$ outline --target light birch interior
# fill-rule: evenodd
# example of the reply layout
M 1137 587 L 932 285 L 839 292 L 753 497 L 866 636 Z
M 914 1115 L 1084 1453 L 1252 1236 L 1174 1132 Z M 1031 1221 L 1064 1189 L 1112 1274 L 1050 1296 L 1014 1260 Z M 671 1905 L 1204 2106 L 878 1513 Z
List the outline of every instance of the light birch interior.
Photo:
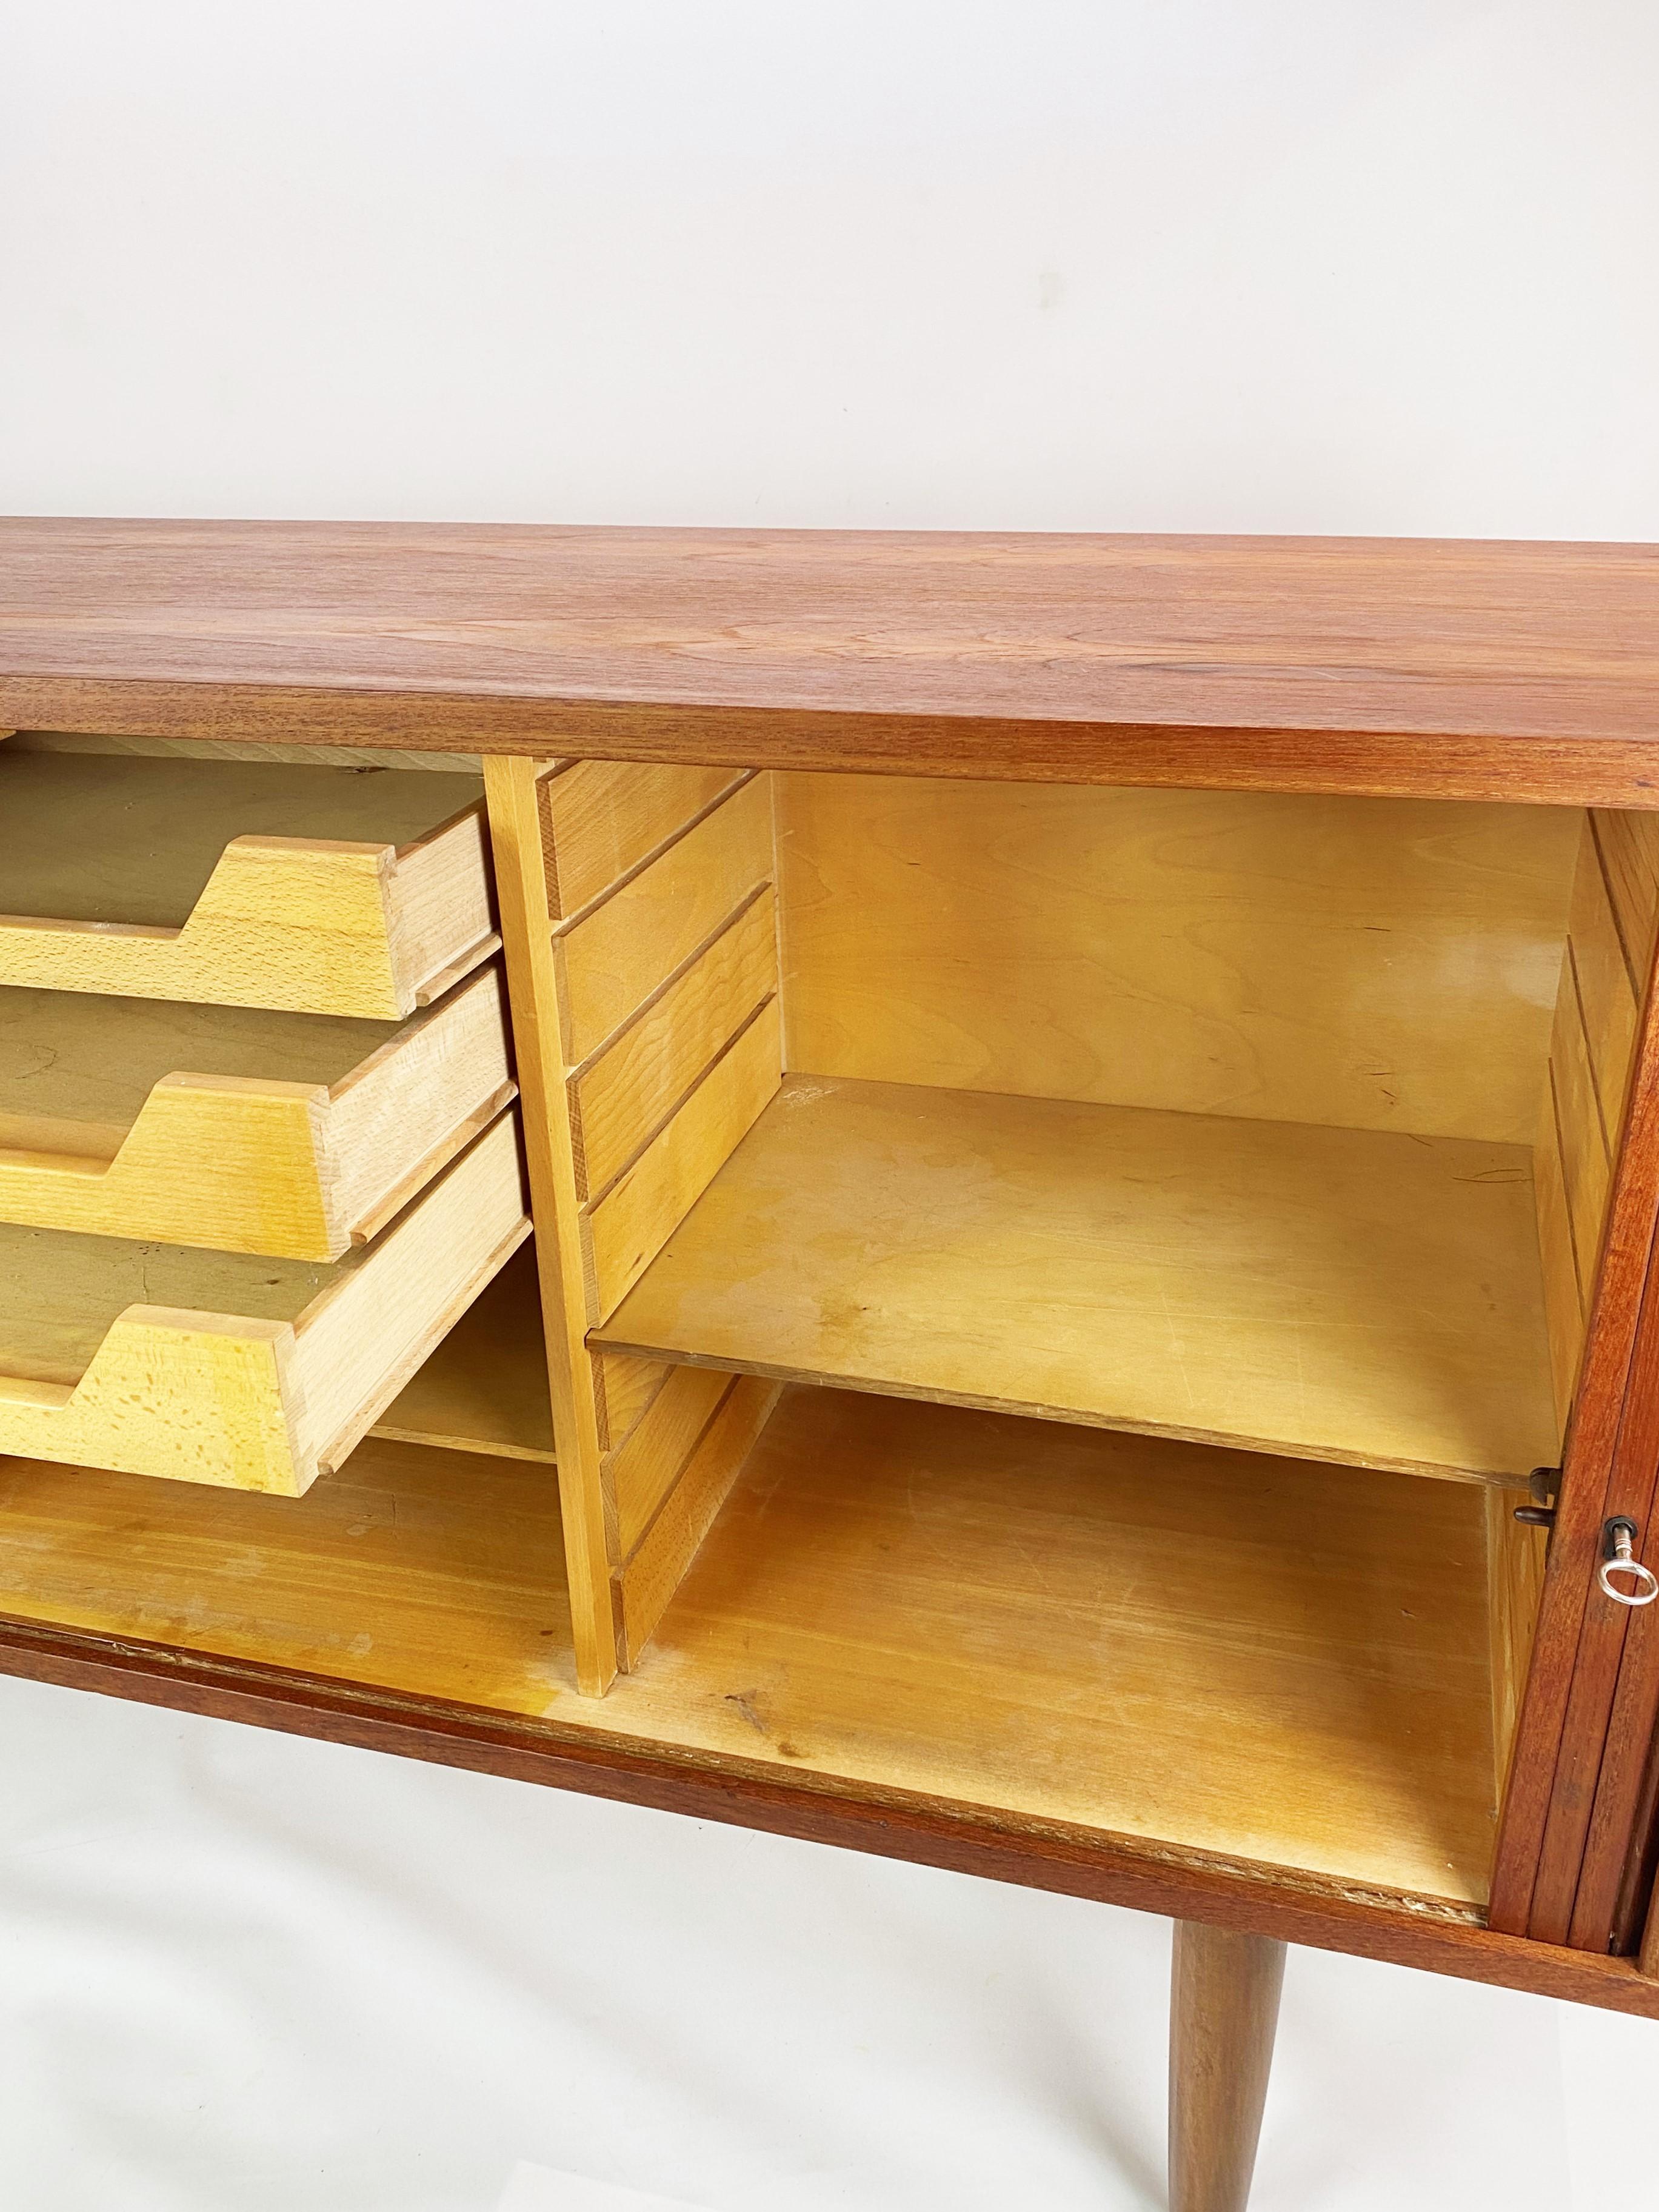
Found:
M 1589 1319 L 1659 903 L 1653 817 L 1503 806 L 493 761 L 484 763 L 537 1239 L 526 1252 L 514 1179 L 485 1259 L 447 1295 L 450 1334 L 366 1397 L 349 1459 L 317 1446 L 280 1499 L 21 1460 L 0 1465 L 0 1609 L 692 1748 L 717 1762 L 799 1771 L 1435 1899 L 1448 1911 L 1478 1909 L 1537 1608 L 1544 1540 L 1512 1518 L 1529 1469 L 1557 1456 Z M 75 1244 L 73 1297 L 11 1314 L 15 1385 L 70 1386 L 124 1297 L 222 1307 L 218 1255 L 158 1256 L 141 1286 Z M 295 1324 L 331 1271 L 273 1261 L 227 1310 Z M 381 785 L 434 787 L 433 821 L 453 812 L 456 775 L 388 774 Z
M 593 1345 L 615 1356 L 695 1363 L 1513 1486 L 1557 1457 L 1583 1335 L 1652 932 L 1659 865 L 1646 818 L 1505 805 L 797 775 L 772 781 L 782 1090 L 770 1091 L 655 1242 L 630 1222 L 627 1266 L 597 1269 L 589 1285 Z
M 0 985 L 379 1019 L 401 1018 L 431 1002 L 496 948 L 478 778 L 279 759 L 213 759 L 177 750 L 155 755 L 54 750 L 25 732 L 0 744 Z
M 229 842 L 246 836 L 405 847 L 428 836 L 482 795 L 477 778 L 398 773 L 386 769 L 269 761 L 255 751 L 233 761 L 182 755 L 92 754 L 37 750 L 24 732 L 3 747 L 4 805 L 0 811 L 0 915 L 179 928 L 190 918 Z
M 331 1265 L 0 1224 L 0 1452 L 114 1468 L 149 1477 L 298 1494 L 348 1454 L 529 1234 L 517 1116 L 509 1107 L 373 1242 Z
M 692 1750 L 715 1766 L 820 1778 L 977 1808 L 1012 1827 L 1031 1820 L 1128 1835 L 1177 1851 L 1303 1869 L 1310 1878 L 1424 1896 L 1471 1915 L 1483 1897 L 1495 1808 L 1480 1492 L 1383 1474 L 1361 1484 L 1306 1463 L 892 1400 L 800 1389 L 786 1393 L 649 1645 L 601 1703 L 576 1692 L 555 1480 L 546 1466 L 372 1439 L 300 1500 L 260 1498 L 15 1460 L 0 1464 L 0 1585 L 8 1613 L 526 1716 L 557 1734 L 588 1730 Z
M 645 1669 L 697 1580 L 700 1532 L 750 1478 L 729 1464 L 688 1534 L 673 1522 L 731 1372 L 1224 1448 L 1162 1463 L 1183 1481 L 1237 1465 L 1236 1450 L 1281 1455 L 1374 1500 L 1383 1477 L 1429 1474 L 1484 1486 L 1447 1512 L 1473 1515 L 1490 1770 L 1505 1773 L 1542 1584 L 1544 1532 L 1514 1521 L 1532 1470 L 1557 1461 L 1582 1354 L 1659 902 L 1659 847 L 1648 818 L 1516 806 L 800 775 L 688 793 L 677 816 L 650 771 L 591 763 L 545 779 L 541 830 L 550 876 L 580 880 L 587 899 L 572 925 L 550 907 L 575 1180 L 570 1195 L 603 1449 L 592 1474 L 605 1518 L 623 1666 Z M 579 797 L 622 793 L 653 832 L 594 865 Z M 660 1577 L 636 1633 L 629 1591 L 661 1522 L 669 1525 L 683 1595 Z M 772 920 L 775 970 L 738 947 Z M 770 791 L 772 851 L 756 843 L 763 790 Z M 603 1105 L 602 1143 L 584 1146 L 592 1102 Z
M 373 1234 L 448 1161 L 511 1095 L 507 1008 L 499 969 L 477 970 L 438 1004 L 398 1024 L 243 1007 L 17 988 L 0 988 L 0 1221 L 33 1227 L 303 1259 L 335 1260 Z
M 95 1153 L 116 1150 L 160 1081 L 176 1072 L 252 1079 L 274 1078 L 326 1087 L 336 1085 L 399 1034 L 400 1024 L 198 1004 L 125 999 L 13 987 L 0 993 L 0 1149 L 19 1149 L 17 1133 L 46 1121 L 88 1130 L 85 1138 L 64 1138 L 64 1149 Z
M 550 1468 L 556 1464 L 550 1407 L 543 1346 L 543 1323 L 532 1249 L 526 1244 L 515 1253 L 377 1420 L 372 1432 L 375 1437 L 535 1462 Z

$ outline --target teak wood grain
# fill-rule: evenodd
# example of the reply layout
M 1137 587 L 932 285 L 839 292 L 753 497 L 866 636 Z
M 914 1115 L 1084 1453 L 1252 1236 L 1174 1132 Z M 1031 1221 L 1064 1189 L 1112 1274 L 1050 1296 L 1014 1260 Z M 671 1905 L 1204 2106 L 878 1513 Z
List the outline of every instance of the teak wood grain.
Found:
M 1491 1485 L 1485 1492 L 1494 1752 L 1500 1799 L 1506 1785 L 1530 1661 L 1546 1568 L 1547 1535 L 1540 1527 L 1516 1521 L 1516 1510 L 1533 1504 L 1529 1491 L 1507 1490 Z
M 1628 1952 L 1641 1940 L 1643 1916 L 1651 1901 L 1659 1844 L 1659 1662 L 1653 1624 L 1644 1613 L 1634 1616 L 1627 1626 L 1588 1825 L 1583 1831 L 1583 1853 L 1567 1937 L 1577 1948 Z M 1650 1566 L 1659 1561 L 1650 1507 L 1650 1533 L 1642 1548 Z
M 1583 1357 L 1591 1297 L 1607 1228 L 1613 1171 L 1633 1067 L 1643 987 L 1659 910 L 1659 879 L 1629 865 L 1645 857 L 1647 817 L 1621 813 L 1582 819 L 1534 1152 L 1539 1233 L 1554 1384 L 1564 1426 L 1573 1400 Z
M 1544 1939 L 1600 1950 L 1626 1947 L 1633 1933 L 1627 1917 L 1620 1927 L 1619 1895 L 1632 1848 L 1639 1854 L 1646 1839 L 1632 1833 L 1659 1716 L 1659 1668 L 1654 1662 L 1651 1622 L 1607 1599 L 1595 1584 L 1594 1563 L 1601 1550 L 1599 1525 L 1589 1548 L 1588 1587 L 1528 1931 Z M 1650 1260 L 1638 1323 L 1629 1386 L 1603 1500 L 1604 1513 L 1627 1516 L 1638 1527 L 1637 1554 L 1651 1565 L 1659 1555 L 1656 1516 L 1656 1470 L 1659 1470 L 1659 1300 Z
M 1630 1614 L 1595 1587 L 1606 1518 L 1626 1512 L 1645 1531 L 1659 1463 L 1659 1301 L 1654 1295 L 1656 1226 L 1659 1226 L 1659 1021 L 1649 975 L 1617 1157 L 1606 1232 L 1592 1288 L 1583 1366 L 1568 1432 L 1539 1620 L 1494 1865 L 1491 1917 L 1497 1929 L 1565 1943 L 1571 1928 Z M 1609 1930 L 1586 1948 L 1606 1949 Z
M 13 752 L 39 751 L 92 754 L 104 757 L 124 755 L 155 759 L 213 760 L 230 763 L 270 763 L 300 767 L 347 768 L 355 774 L 372 769 L 442 773 L 482 780 L 482 757 L 471 753 L 355 747 L 345 752 L 337 745 L 271 743 L 252 744 L 243 740 L 160 737 L 113 733 L 32 730 L 9 733 Z
M 1285 1960 L 1283 1942 L 1178 1921 L 1173 1932 L 1169 2102 L 1169 2174 L 1170 2212 L 1246 2212 L 1269 2080 Z
M 617 529 L 408 524 L 150 522 L 41 519 L 0 525 L 8 594 L 0 622 L 0 726 L 643 761 L 1447 796 L 1644 807 L 1659 801 L 1653 753 L 1655 547 L 1512 542 Z
M 1659 1319 L 1643 1310 L 1659 1179 L 1658 1047 L 1643 1042 L 1621 1148 L 1618 1080 L 1651 956 L 1659 848 L 1653 727 L 1655 548 L 1319 542 L 51 522 L 0 526 L 9 592 L 0 612 L 0 720 L 155 745 L 254 744 L 301 769 L 346 745 L 366 764 L 494 757 L 501 876 L 517 905 L 518 1048 L 550 1109 L 627 1039 L 662 1072 L 634 1130 L 616 1087 L 595 1086 L 617 1175 L 643 1153 L 697 1050 L 698 1027 L 665 1003 L 719 933 L 672 939 L 640 998 L 602 1001 L 577 1054 L 553 1006 L 567 940 L 716 814 L 756 769 L 830 769 L 834 799 L 863 799 L 847 773 L 1490 800 L 1589 806 L 1600 884 L 1580 866 L 1560 992 L 1518 991 L 1522 1017 L 1556 1015 L 1550 1102 L 1536 1180 L 1552 1357 L 1563 1412 L 1583 1337 L 1587 1360 L 1492 1895 L 1496 1931 L 1449 1919 L 1281 1862 L 1252 1867 L 1021 1813 L 1008 1796 L 968 1808 L 889 1781 L 776 1771 L 798 1743 L 745 1760 L 739 1712 L 724 1748 L 670 1741 L 655 1722 L 623 1743 L 612 1707 L 489 1712 L 495 1691 L 306 1680 L 303 1662 L 172 1649 L 178 1613 L 143 1634 L 15 1625 L 0 1665 L 365 1741 L 1036 1881 L 1294 1940 L 1321 1942 L 1659 2014 L 1659 1993 L 1604 1946 L 1634 1946 L 1651 1869 L 1659 1645 L 1651 1622 L 1604 1620 L 1589 1597 L 1601 1517 L 1615 1504 L 1647 1520 L 1659 1443 Z M 632 1547 L 681 1528 L 657 1592 L 674 1662 L 685 1621 L 718 1644 L 728 1624 L 697 1595 L 729 1569 L 758 1468 L 730 1455 L 696 1481 L 696 1446 L 675 1476 L 654 1468 Z M 573 1310 L 563 1345 L 592 1467 L 667 1420 L 674 1371 L 653 1356 L 587 1347 Z M 553 1488 L 531 1395 L 480 1421 L 482 1364 L 458 1341 L 404 1432 L 521 1455 L 548 1510 Z M 1500 1750 L 1524 1661 L 1534 1547 L 1492 1522 L 1511 1494 L 1481 1496 L 1492 1570 L 1476 1705 L 1493 1699 Z M 595 1639 L 628 1630 L 613 1501 L 590 1563 L 617 1611 L 593 1607 Z M 629 1699 L 651 1686 L 654 1656 L 628 1632 Z M 574 1173 L 562 1196 L 579 1274 L 582 1191 Z M 1480 1850 L 1459 1855 L 1468 1899 L 1480 1894 Z M 196 1491 L 235 1511 L 263 1501 Z

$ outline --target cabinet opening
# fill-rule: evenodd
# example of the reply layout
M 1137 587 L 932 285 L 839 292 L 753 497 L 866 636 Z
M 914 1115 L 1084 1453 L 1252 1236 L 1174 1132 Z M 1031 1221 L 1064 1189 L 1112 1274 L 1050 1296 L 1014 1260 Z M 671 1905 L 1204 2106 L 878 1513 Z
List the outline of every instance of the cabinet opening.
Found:
M 522 1096 L 557 1135 L 553 1188 L 532 1188 L 538 1232 L 413 1376 L 359 1396 L 374 1432 L 299 1498 L 263 1498 L 19 1458 L 0 1468 L 0 1610 L 684 1748 L 720 1765 L 797 1772 L 1305 1875 L 1478 1917 L 1538 1604 L 1544 1536 L 1513 1519 L 1532 1469 L 1554 1463 L 1577 1378 L 1659 904 L 1659 847 L 1648 817 L 1496 805 L 489 761 L 485 775 Z M 556 1438 L 537 1276 L 574 1323 Z
M 784 775 L 773 780 L 780 1081 L 658 1249 L 595 1247 L 592 1340 L 600 1349 L 1390 1469 L 1515 1484 L 1556 1458 L 1582 1340 L 1652 928 L 1659 860 L 1644 818 L 1456 803 Z M 589 1053 L 590 1068 L 626 1047 L 629 1023 Z
M 644 1670 L 726 1496 L 777 1389 L 846 1393 L 1033 1425 L 1032 1453 L 1145 1451 L 1182 1497 L 1244 1464 L 1321 1491 L 1325 1515 L 1382 1511 L 1451 1547 L 1473 1578 L 1451 1609 L 1478 1692 L 1484 1748 L 1458 1754 L 1488 1827 L 1510 1756 L 1542 1584 L 1544 1532 L 1514 1520 L 1534 1471 L 1557 1464 L 1582 1357 L 1659 905 L 1659 839 L 1651 817 L 1492 804 L 799 774 L 679 784 L 693 772 L 585 762 L 544 775 L 537 798 L 563 1076 L 549 1110 L 568 1118 L 574 1170 L 568 1206 L 583 1265 L 564 1295 L 586 1310 L 598 1453 L 579 1442 L 560 1479 L 604 1528 L 605 1585 L 588 1591 L 590 1620 L 617 1619 L 620 1663 Z M 1141 1443 L 1062 1443 L 1073 1428 Z M 1201 1559 L 1213 1515 L 1188 1532 Z
M 556 1486 L 546 1466 L 372 1437 L 300 1499 L 276 1499 L 15 1459 L 0 1465 L 0 1576 L 8 1613 L 511 1714 L 550 1726 L 676 1747 L 734 1772 L 784 1773 L 969 1808 L 1012 1832 L 1030 1821 L 1127 1838 L 1164 1856 L 1289 1867 L 1318 1885 L 1427 1898 L 1443 1915 L 1479 1917 L 1496 1808 L 1482 1491 L 1423 1481 L 969 1409 L 796 1386 L 784 1391 L 635 1668 L 599 1703 L 576 1693 Z

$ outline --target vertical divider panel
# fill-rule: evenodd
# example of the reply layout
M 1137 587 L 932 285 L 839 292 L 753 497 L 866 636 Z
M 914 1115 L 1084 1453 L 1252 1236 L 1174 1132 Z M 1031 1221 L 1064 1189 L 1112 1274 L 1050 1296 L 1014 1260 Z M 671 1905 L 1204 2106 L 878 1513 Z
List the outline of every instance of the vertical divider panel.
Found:
M 607 763 L 608 795 L 629 825 L 620 857 L 647 847 L 651 854 L 555 933 L 566 1037 L 586 1054 L 570 1067 L 567 1088 L 581 1203 L 585 1309 L 591 1326 L 604 1321 L 666 1241 L 777 1091 L 781 1077 L 770 777 L 729 778 L 667 843 L 647 846 L 643 804 L 707 801 L 703 787 L 673 787 L 672 769 L 631 770 L 653 780 L 649 793 L 617 787 L 617 766 Z M 616 1583 L 623 1666 L 635 1662 L 712 1522 L 777 1395 L 775 1387 L 713 1371 L 630 1361 L 607 1353 L 592 1357 L 601 1424 L 609 1442 L 600 1479 Z M 563 808 L 565 835 L 592 813 L 577 791 Z
M 602 1696 L 617 1671 L 617 1638 L 599 1467 L 601 1454 L 592 1373 L 584 1341 L 583 1267 L 571 1131 L 566 1111 L 547 875 L 543 847 L 540 784 L 551 769 L 528 759 L 490 757 L 484 761 L 487 805 L 499 902 L 540 1286 L 578 1687 L 586 1696 Z
M 631 1667 L 640 1655 L 714 1521 L 780 1396 L 781 1385 L 744 1376 L 732 1381 L 621 1572 L 620 1590 L 625 1662 Z M 677 1372 L 690 1377 L 699 1371 L 684 1368 Z
M 549 768 L 506 761 L 486 764 L 493 830 L 499 809 L 519 859 L 502 885 L 503 927 L 520 1061 L 533 1039 L 538 1097 L 521 1076 L 526 1118 L 545 1125 L 532 1158 L 557 1454 L 582 1688 L 594 1695 L 639 1654 L 719 1507 L 777 1393 L 725 1375 L 587 1352 L 585 1331 L 605 1318 L 674 1231 L 781 1085 L 770 778 L 728 770 L 587 761 Z M 534 1006 L 527 1028 L 520 995 Z

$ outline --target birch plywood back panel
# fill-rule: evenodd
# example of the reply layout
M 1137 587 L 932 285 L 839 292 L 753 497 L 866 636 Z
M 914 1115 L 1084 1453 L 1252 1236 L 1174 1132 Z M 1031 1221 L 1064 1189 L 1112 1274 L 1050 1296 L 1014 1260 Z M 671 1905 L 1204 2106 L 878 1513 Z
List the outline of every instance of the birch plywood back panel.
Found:
M 1530 1145 L 1536 1127 L 1583 814 L 1536 806 L 796 775 L 777 778 L 787 1066 L 790 1072 Z

